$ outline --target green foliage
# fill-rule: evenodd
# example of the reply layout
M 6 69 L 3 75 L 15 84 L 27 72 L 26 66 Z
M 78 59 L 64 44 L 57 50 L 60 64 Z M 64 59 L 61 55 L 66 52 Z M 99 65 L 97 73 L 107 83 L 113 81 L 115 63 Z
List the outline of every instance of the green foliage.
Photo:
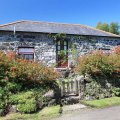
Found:
M 54 40 L 63 40 L 67 39 L 67 37 L 65 33 L 62 33 L 54 35 Z
M 8 114 L 8 115 L 4 117 L 0 117 L 0 120 L 45 120 L 54 119 L 55 116 L 55 118 L 58 117 L 60 114 L 59 115 L 60 107 L 59 105 L 56 106 L 46 107 L 44 108 L 40 111 L 36 113 L 32 114 L 26 114 L 16 113 Z
M 47 97 L 46 99 L 43 95 L 51 88 L 45 87 L 41 88 L 36 88 L 21 92 L 10 96 L 10 103 L 13 105 L 17 105 L 18 111 L 25 113 L 28 113 L 35 112 L 37 109 L 42 108 L 43 105 L 46 104 L 47 100 L 48 102 Z
M 7 109 L 9 105 L 9 97 L 10 93 L 5 87 L 4 90 L 1 86 L 0 89 L 0 116 L 1 116 L 8 112 Z
M 49 68 L 41 63 L 36 62 L 32 61 L 25 60 L 23 59 L 19 59 L 13 52 L 9 52 L 8 54 L 3 53 L 5 52 L 0 51 L 0 108 L 1 114 L 3 114 L 2 112 L 10 111 L 8 109 L 11 104 L 15 104 L 21 112 L 23 112 L 27 113 L 34 112 L 37 110 L 37 105 L 39 101 L 43 101 L 44 98 L 43 97 L 39 97 L 42 96 L 49 88 L 49 86 L 55 83 L 55 79 L 59 76 L 58 73 L 53 70 L 54 69 L 49 67 Z M 41 106 L 43 105 L 42 103 Z
M 116 54 L 112 54 L 108 56 L 108 55 L 105 54 L 101 51 L 96 51 L 98 52 L 94 52 L 91 54 L 81 56 L 78 60 L 78 65 L 76 66 L 76 70 L 79 74 L 83 74 L 85 75 L 86 73 L 92 75 L 96 76 L 100 75 L 109 76 L 113 75 L 115 73 L 119 73 L 120 69 L 120 55 Z
M 120 34 L 119 28 L 119 24 L 115 22 L 111 22 L 110 24 L 98 22 L 97 26 L 96 27 L 96 28 L 104 31 L 113 33 L 114 34 L 118 34 L 116 35 Z
M 86 84 L 86 86 L 85 95 L 86 99 L 100 99 L 107 98 L 112 96 L 112 87 L 111 84 L 108 88 L 108 85 L 107 87 L 104 79 L 104 82 L 105 86 L 104 87 L 99 83 L 96 81 L 94 80 L 90 83 Z
M 114 22 L 113 21 L 110 25 L 109 33 L 110 32 L 118 35 L 119 33 L 119 24 Z
M 107 23 L 103 23 L 99 22 L 96 27 L 96 28 L 104 31 L 109 32 L 109 25 Z
M 11 52 L 12 53 L 6 54 L 2 52 L 0 52 L 0 78 L 1 78 L 0 80 L 5 79 L 5 80 L 10 82 L 21 83 L 25 85 L 27 84 L 34 83 L 40 84 L 42 83 L 51 82 L 57 78 L 58 77 L 58 73 L 53 70 L 53 68 L 47 67 L 41 63 L 36 62 L 32 61 L 27 61 L 29 60 L 20 59 L 15 57 L 14 58 L 15 54 Z
M 102 23 L 100 22 L 98 22 L 96 28 L 102 30 Z
M 26 92 L 18 94 L 11 96 L 11 102 L 12 104 L 16 104 L 19 111 L 24 113 L 28 113 L 35 112 L 37 109 L 37 103 L 35 94 L 33 92 L 29 91 L 30 92 Z
M 76 63 L 77 60 L 77 56 L 78 58 L 77 53 L 77 49 L 75 44 L 72 44 L 72 60 L 75 60 Z
M 115 95 L 120 97 L 120 88 L 116 88 L 112 90 L 114 91 L 113 92 Z

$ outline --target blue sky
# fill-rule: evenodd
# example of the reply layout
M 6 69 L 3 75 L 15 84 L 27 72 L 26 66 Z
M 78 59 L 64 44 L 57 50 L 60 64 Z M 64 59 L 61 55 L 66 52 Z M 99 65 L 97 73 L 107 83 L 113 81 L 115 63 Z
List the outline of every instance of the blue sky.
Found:
M 113 21 L 113 22 L 117 22 L 120 23 L 120 0 L 0 0 L 0 24 L 2 24 L 19 20 L 29 20 L 42 21 L 55 22 L 74 23 L 78 23 L 87 25 L 92 26 L 96 26 L 97 22 L 99 22 L 100 21 L 109 23 Z

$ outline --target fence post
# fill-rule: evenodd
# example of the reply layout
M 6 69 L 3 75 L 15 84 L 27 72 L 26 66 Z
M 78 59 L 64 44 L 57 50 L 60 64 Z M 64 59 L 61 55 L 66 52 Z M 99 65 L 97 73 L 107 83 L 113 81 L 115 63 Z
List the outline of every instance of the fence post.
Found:
M 75 78 L 74 81 L 75 79 L 74 84 L 75 84 L 74 87 L 75 87 L 74 90 L 75 88 L 75 93 L 77 96 L 78 92 L 78 82 Z
M 61 96 L 62 98 L 64 95 L 64 90 L 63 81 L 64 80 L 60 79 L 60 84 Z

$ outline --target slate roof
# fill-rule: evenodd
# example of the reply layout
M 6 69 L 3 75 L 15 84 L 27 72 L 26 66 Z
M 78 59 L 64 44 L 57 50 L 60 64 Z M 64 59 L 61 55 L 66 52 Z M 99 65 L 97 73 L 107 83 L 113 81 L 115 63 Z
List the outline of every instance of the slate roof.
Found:
M 0 30 L 9 31 L 14 31 L 14 27 L 16 31 L 32 32 L 36 32 L 49 33 L 63 33 L 77 35 L 85 35 L 100 36 L 116 37 L 120 37 L 119 35 L 116 35 L 111 33 L 96 29 L 92 27 L 87 26 L 79 24 L 68 24 L 62 23 L 46 22 L 33 21 L 25 20 L 21 20 L 23 21 L 18 21 L 11 23 L 0 25 Z

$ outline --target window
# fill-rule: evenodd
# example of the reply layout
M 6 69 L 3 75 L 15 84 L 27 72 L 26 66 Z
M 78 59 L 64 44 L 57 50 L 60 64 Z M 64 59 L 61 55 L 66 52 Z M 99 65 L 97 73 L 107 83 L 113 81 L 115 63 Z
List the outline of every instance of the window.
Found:
M 18 50 L 18 55 L 22 58 L 28 60 L 34 60 L 34 47 L 19 47 Z

